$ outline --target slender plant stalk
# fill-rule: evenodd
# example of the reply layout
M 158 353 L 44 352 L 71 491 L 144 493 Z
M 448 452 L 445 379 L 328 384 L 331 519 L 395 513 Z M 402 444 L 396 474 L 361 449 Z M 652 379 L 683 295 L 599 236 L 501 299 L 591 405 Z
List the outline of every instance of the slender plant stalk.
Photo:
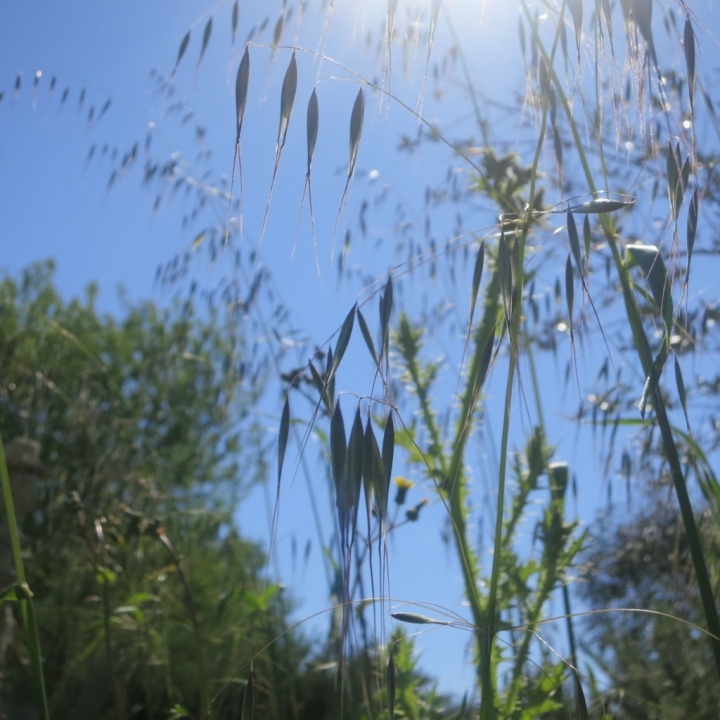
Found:
M 24 596 L 20 601 L 21 609 L 33 676 L 33 680 L 36 688 L 36 699 L 41 718 L 45 720 L 49 720 L 49 711 L 45 686 L 42 658 L 36 617 L 32 593 L 27 583 L 22 559 L 18 526 L 15 513 L 3 442 L 0 434 L 0 473 L 3 495 L 16 573 L 18 584 Z
M 180 557 L 172 543 L 164 532 L 158 532 L 158 538 L 171 556 L 183 588 L 185 600 L 193 630 L 196 648 L 199 674 L 199 694 L 202 711 L 201 718 L 212 720 L 213 710 L 210 698 L 203 642 L 192 593 L 184 572 L 181 566 Z
M 699 534 L 687 488 L 677 448 L 659 385 L 652 394 L 652 401 L 683 520 L 709 632 L 716 638 L 720 638 L 720 620 Z M 633 289 L 630 271 L 620 252 L 612 220 L 608 214 L 601 214 L 600 218 L 601 226 L 611 251 L 622 287 L 626 313 L 632 332 L 635 346 L 645 377 L 649 376 L 653 361 L 650 345 L 642 324 L 642 320 Z M 595 195 L 597 191 L 573 114 L 564 92 L 562 84 L 550 62 L 544 47 L 538 37 L 538 47 L 548 65 L 549 78 L 556 88 L 571 129 L 575 146 L 591 193 Z M 716 669 L 720 678 L 720 640 L 716 639 L 711 642 Z M 523 8 L 526 16 L 530 17 L 529 9 L 523 0 Z

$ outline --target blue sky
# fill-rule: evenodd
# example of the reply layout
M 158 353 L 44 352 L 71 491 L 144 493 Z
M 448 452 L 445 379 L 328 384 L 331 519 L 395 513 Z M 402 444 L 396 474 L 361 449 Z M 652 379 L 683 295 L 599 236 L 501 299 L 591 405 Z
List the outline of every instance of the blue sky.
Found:
M 57 284 L 65 296 L 78 295 L 90 280 L 100 283 L 99 310 L 114 313 L 121 307 L 115 289 L 121 284 L 130 299 L 150 298 L 168 304 L 176 288 L 158 286 L 155 271 L 179 253 L 191 253 L 190 275 L 204 288 L 214 288 L 234 273 L 232 253 L 221 253 L 212 261 L 207 252 L 209 236 L 195 248 L 192 243 L 205 229 L 224 221 L 228 203 L 207 188 L 227 188 L 233 160 L 235 74 L 249 30 L 269 17 L 267 29 L 253 37 L 251 82 L 242 145 L 244 238 L 237 243 L 246 257 L 255 252 L 250 269 L 268 268 L 275 297 L 287 304 L 291 324 L 319 345 L 334 332 L 367 284 L 407 258 L 412 233 L 421 234 L 426 215 L 424 188 L 443 179 L 451 156 L 446 146 L 427 143 L 415 154 L 397 150 L 400 136 L 417 137 L 418 121 L 395 101 L 386 102 L 365 86 L 366 112 L 356 174 L 351 183 L 347 211 L 339 206 L 347 169 L 349 116 L 359 85 L 357 78 L 336 65 L 298 53 L 298 92 L 263 238 L 259 237 L 271 179 L 277 131 L 280 86 L 291 51 L 266 47 L 282 8 L 282 2 L 241 3 L 238 36 L 231 50 L 231 2 L 212 6 L 197 0 L 118 3 L 26 1 L 4 3 L 0 13 L 0 219 L 3 253 L 0 268 L 13 276 L 32 261 L 54 256 L 58 263 Z M 489 2 L 484 9 L 448 0 L 439 21 L 434 56 L 440 58 L 455 32 L 466 42 L 471 77 L 479 94 L 508 104 L 526 88 L 514 4 Z M 306 495 L 306 482 L 313 483 L 320 498 L 326 535 L 331 525 L 315 438 L 308 443 L 309 477 L 303 476 L 294 446 L 288 454 L 274 566 L 299 601 L 298 619 L 327 606 L 327 589 Z M 436 603 L 463 613 L 459 572 L 453 549 L 439 539 L 445 519 L 441 505 L 424 509 L 422 522 L 403 527 L 390 542 L 392 596 Z M 563 368 L 549 359 L 540 365 L 543 389 L 552 398 L 563 397 L 547 421 L 555 432 L 549 439 L 583 484 L 577 511 L 587 523 L 606 502 L 607 487 L 589 429 L 579 435 L 562 420 L 577 408 L 577 392 L 563 384 Z M 442 388 L 451 398 L 457 378 L 458 345 L 466 312 L 471 269 L 440 256 L 435 281 L 420 273 L 406 277 L 398 289 L 398 303 L 418 314 L 447 296 L 447 332 L 433 341 L 432 351 L 447 357 Z M 382 51 L 383 3 L 375 0 L 335 9 L 324 52 L 384 86 Z M 441 689 L 459 692 L 471 687 L 473 672 L 466 652 L 469 635 L 442 627 L 421 637 L 422 665 L 439 678 Z M 451 138 L 462 138 L 473 125 L 460 68 L 437 102 L 433 78 L 429 77 L 422 111 Z M 313 195 L 321 276 L 316 273 L 307 199 L 296 235 L 305 171 L 305 107 L 314 86 L 320 101 L 320 133 L 313 165 Z M 408 41 L 405 55 L 400 42 L 393 46 L 392 89 L 412 108 L 418 108 L 426 48 Z M 142 186 L 146 137 L 151 136 L 151 156 L 175 161 L 182 176 L 202 185 L 205 204 L 193 221 L 196 193 Z M 488 487 L 498 453 L 487 445 L 474 447 L 473 488 L 478 535 L 488 549 L 492 514 L 481 509 L 494 492 Z M 463 228 L 482 232 L 494 222 L 488 204 L 470 203 L 433 210 L 431 232 L 439 244 L 452 235 L 460 212 Z M 240 532 L 267 543 L 272 489 L 255 491 L 237 513 Z M 324 11 L 313 1 L 300 27 L 295 13 L 287 23 L 282 43 L 322 48 Z M 523 116 L 487 109 L 510 148 L 527 153 L 527 139 L 520 127 Z M 338 377 L 344 389 L 367 394 L 371 369 L 351 360 Z M 280 412 L 279 390 L 273 387 L 260 411 L 271 448 Z M 158 75 L 171 73 L 181 39 L 190 28 L 192 41 L 173 81 L 174 94 L 159 92 Z M 605 349 L 594 338 L 578 365 L 591 378 Z M 490 418 L 501 393 L 505 368 L 499 363 L 488 403 Z M 292 563 L 293 538 L 300 557 L 309 537 L 315 543 L 307 569 Z M 336 269 L 346 226 L 352 239 L 342 280 Z M 137 143 L 137 160 L 108 183 L 117 162 Z M 213 36 L 198 66 L 202 32 L 212 14 Z M 412 32 L 414 15 L 399 13 L 398 26 L 406 38 Z M 417 477 L 410 503 L 432 493 Z M 521 447 L 530 424 L 522 418 L 514 442 Z M 368 201 L 366 238 L 358 221 L 364 199 Z M 710 62 L 717 54 L 706 36 L 702 60 Z M 459 183 L 467 183 L 467 168 L 453 164 Z M 555 277 L 548 275 L 539 284 L 549 293 Z M 363 354 L 362 341 L 354 337 L 350 349 Z M 527 412 L 519 396 L 515 403 L 519 419 Z M 322 633 L 326 621 L 310 622 L 313 632 Z M 353 400 L 342 399 L 348 424 Z M 375 319 L 377 300 L 372 301 L 365 316 Z M 703 7 L 711 31 L 718 20 Z M 496 441 L 501 424 L 489 422 Z M 20 72 L 21 86 L 16 98 L 13 89 Z M 469 42 L 476 28 L 481 40 Z

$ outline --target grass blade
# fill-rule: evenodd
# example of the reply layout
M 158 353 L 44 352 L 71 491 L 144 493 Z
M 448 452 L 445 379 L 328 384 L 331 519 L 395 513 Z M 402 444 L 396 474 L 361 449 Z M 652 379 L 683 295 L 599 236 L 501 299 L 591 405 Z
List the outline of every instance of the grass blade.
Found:
M 483 271 L 484 261 L 484 241 L 482 241 L 476 257 L 475 267 L 474 268 L 472 286 L 471 305 L 469 325 L 472 325 L 473 318 Z
M 191 35 L 191 31 L 189 29 L 186 34 L 183 38 L 180 44 L 176 60 L 175 65 L 171 74 L 170 79 L 171 81 L 174 76 L 180 63 L 189 45 Z
M 582 36 L 583 6 L 582 0 L 569 0 L 568 5 L 573 21 L 576 39 L 578 63 L 580 59 L 580 49 Z
M 235 0 L 233 5 L 231 25 L 231 46 L 234 46 L 238 24 L 239 14 L 239 7 L 238 0 Z
M 277 172 L 285 143 L 290 119 L 292 113 L 297 86 L 297 64 L 294 50 L 282 83 L 280 114 L 274 168 L 260 235 L 262 240 L 266 225 Z
M 687 221 L 687 231 L 686 235 L 687 243 L 687 267 L 685 281 L 686 285 L 689 281 L 691 259 L 696 237 L 699 209 L 699 191 L 696 189 L 693 194 L 690 204 Z
M 358 320 L 365 343 L 376 365 L 379 365 L 379 360 L 369 328 L 365 319 L 359 308 L 357 312 Z
M 333 377 L 339 366 L 348 345 L 352 332 L 357 305 L 354 305 L 342 325 L 339 335 L 331 365 L 328 371 L 328 376 Z
M 568 312 L 569 323 L 571 342 L 573 345 L 573 316 L 574 294 L 574 288 L 572 264 L 570 253 L 568 255 L 566 265 L 565 281 L 566 291 L 566 297 Z
M 280 484 L 283 464 L 285 456 L 289 430 L 290 417 L 289 398 L 286 396 L 281 417 L 279 432 L 278 453 L 278 487 Z
M 583 689 L 577 671 L 575 677 L 576 707 L 578 720 L 588 720 L 588 711 Z
M 569 209 L 567 212 L 567 227 L 570 245 L 572 253 L 579 274 L 582 278 L 582 263 L 580 251 L 579 237 L 576 224 L 572 213 Z
M 248 677 L 243 695 L 242 703 L 241 707 L 240 720 L 252 720 L 254 707 L 254 685 L 252 672 Z
M 245 107 L 247 104 L 247 93 L 250 82 L 250 51 L 246 46 L 235 81 L 235 114 L 237 125 L 237 133 L 235 137 L 235 142 L 239 144 L 243 120 L 245 116 Z
M 235 172 L 235 164 L 238 162 L 240 182 L 240 221 L 242 224 L 242 196 L 243 192 L 242 175 L 242 168 L 240 150 L 240 138 L 246 106 L 249 83 L 250 62 L 248 46 L 246 46 L 244 54 L 239 66 L 236 78 L 235 92 L 236 110 L 236 137 L 232 171 L 231 175 L 230 196 L 228 208 L 228 220 L 231 211 Z
M 388 416 L 384 431 L 382 449 L 382 457 L 386 487 L 389 489 L 391 482 L 393 461 L 394 457 L 395 439 L 393 416 L 391 411 Z
M 614 212 L 634 204 L 636 199 L 621 200 L 606 198 L 598 198 L 569 208 L 574 212 L 580 214 L 586 213 L 591 214 L 597 214 Z
M 687 405 L 686 390 L 680 366 L 677 358 L 675 355 L 674 362 L 675 378 L 679 397 L 686 421 L 686 423 L 689 433 L 690 429 L 689 418 L 687 410 Z
M 425 624 L 442 625 L 446 626 L 450 624 L 446 621 L 437 620 L 426 616 L 414 613 L 398 612 L 390 613 L 391 617 L 401 622 L 413 624 Z
M 346 206 L 349 184 L 353 174 L 356 162 L 362 130 L 364 117 L 364 97 L 362 88 L 360 88 L 356 97 L 351 114 L 350 127 L 350 146 L 347 178 L 345 184 L 338 209 L 333 232 L 333 249 L 331 253 L 331 263 L 333 258 L 335 237 L 340 216 L 343 206 Z
M 395 666 L 394 661 L 394 656 L 391 650 L 387 668 L 387 685 L 388 707 L 388 714 L 389 720 L 394 720 L 395 699 L 396 691 Z
M 2 486 L 2 493 L 17 581 L 16 594 L 20 598 L 24 629 L 26 633 L 32 679 L 35 686 L 35 700 L 38 706 L 39 714 L 42 720 L 49 720 L 49 710 L 46 691 L 39 635 L 32 594 L 27 584 L 21 551 L 19 530 L 15 512 L 11 486 L 7 466 L 4 446 L 0 435 L 0 482 Z
M 204 30 L 201 49 L 197 64 L 198 68 L 203 58 L 209 42 L 212 32 L 213 20 L 211 16 L 207 22 Z
M 686 61 L 689 99 L 691 112 L 691 115 L 694 115 L 694 96 L 695 74 L 695 38 L 689 13 L 686 17 L 684 28 L 684 52 Z
M 307 176 L 309 179 L 319 126 L 319 106 L 316 91 L 314 88 L 308 104 L 307 113 Z
M 671 289 L 667 271 L 661 255 L 656 247 L 648 245 L 627 245 L 627 252 L 630 265 L 637 264 L 641 270 L 650 287 L 652 295 L 657 307 L 660 311 L 666 327 L 666 332 L 670 334 L 673 323 L 673 306 Z
M 590 258 L 590 254 L 592 237 L 589 218 L 590 217 L 586 213 L 583 224 L 583 235 L 585 258 L 584 275 L 589 278 Z
M 501 288 L 507 322 L 510 323 L 512 316 L 512 270 L 508 246 L 503 232 L 500 237 L 498 248 L 498 263 Z

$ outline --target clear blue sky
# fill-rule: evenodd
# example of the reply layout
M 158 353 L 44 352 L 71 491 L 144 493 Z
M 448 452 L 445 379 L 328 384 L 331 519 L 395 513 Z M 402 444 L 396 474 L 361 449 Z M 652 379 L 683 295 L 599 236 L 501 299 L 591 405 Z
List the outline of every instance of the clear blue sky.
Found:
M 199 0 L 162 0 L 113 4 L 77 0 L 4 2 L 0 12 L 0 234 L 3 250 L 0 268 L 13 276 L 32 261 L 53 256 L 58 262 L 57 284 L 66 296 L 79 294 L 90 280 L 100 284 L 99 310 L 115 313 L 120 309 L 115 287 L 123 285 L 130 299 L 151 298 L 167 304 L 175 291 L 154 284 L 156 268 L 188 249 L 192 254 L 191 275 L 209 290 L 235 274 L 231 255 L 223 252 L 211 263 L 206 241 L 194 250 L 191 243 L 207 226 L 223 222 L 227 203 L 212 194 L 193 221 L 193 193 L 163 191 L 158 209 L 154 209 L 160 186 L 142 187 L 147 134 L 153 158 L 175 159 L 182 174 L 211 186 L 230 178 L 234 137 L 234 78 L 246 36 L 268 16 L 268 26 L 253 39 L 267 44 L 282 7 L 281 1 L 242 3 L 234 51 L 230 44 L 231 2 L 214 6 Z M 417 137 L 417 121 L 396 102 L 387 102 L 365 88 L 366 114 L 356 176 L 351 184 L 347 215 L 341 210 L 336 238 L 332 238 L 346 171 L 350 111 L 359 86 L 357 78 L 333 65 L 299 53 L 298 93 L 262 243 L 258 242 L 271 178 L 278 118 L 280 84 L 291 52 L 253 46 L 250 91 L 243 137 L 244 253 L 257 252 L 254 268 L 267 266 L 275 293 L 290 309 L 290 323 L 320 345 L 336 330 L 366 283 L 407 258 L 409 237 L 423 235 L 425 186 L 442 181 L 450 156 L 445 147 L 429 143 L 415 155 L 397 150 L 400 136 Z M 454 551 L 439 539 L 445 512 L 438 504 L 425 509 L 422 522 L 402 528 L 390 542 L 391 590 L 395 597 L 440 604 L 462 614 L 462 591 Z M 475 89 L 502 102 L 525 90 L 514 3 L 488 2 L 485 10 L 448 0 L 455 29 L 465 41 L 476 31 L 480 40 L 466 45 Z M 327 589 L 306 496 L 306 479 L 296 469 L 297 447 L 288 456 L 277 543 L 277 568 L 300 604 L 296 617 L 308 616 L 327 606 Z M 566 402 L 549 421 L 556 434 L 549 438 L 582 481 L 580 516 L 588 523 L 606 500 L 607 478 L 603 478 L 589 430 L 578 436 L 560 417 L 576 410 L 578 399 L 572 388 L 563 390 L 563 369 L 548 362 L 540 367 L 549 396 L 567 393 Z M 381 83 L 384 63 L 375 48 L 382 39 L 384 2 L 374 0 L 337 9 L 328 33 L 325 53 Z M 458 342 L 467 307 L 468 270 L 459 263 L 455 285 L 448 280 L 449 265 L 440 257 L 437 280 L 411 276 L 398 288 L 398 302 L 417 314 L 447 294 L 449 328 L 432 350 L 449 356 L 443 388 L 451 396 L 457 376 Z M 422 637 L 423 666 L 439 678 L 441 689 L 461 692 L 473 684 L 465 634 L 441 628 Z M 307 201 L 293 254 L 305 169 L 305 107 L 314 84 L 320 100 L 320 132 L 313 169 L 313 191 L 321 276 L 316 275 Z M 432 76 L 428 81 L 423 111 L 452 138 L 464 136 L 473 121 L 460 83 L 443 88 L 442 102 L 435 102 Z M 421 45 L 404 53 L 398 42 L 393 50 L 392 90 L 417 109 L 426 48 Z M 493 222 L 487 206 L 465 204 L 432 212 L 432 232 L 439 244 L 452 235 L 459 211 L 465 227 L 481 232 Z M 496 450 L 477 446 L 473 478 L 479 535 L 489 547 L 490 513 L 481 509 L 491 495 L 485 485 L 496 461 Z M 320 47 L 324 13 L 312 2 L 298 31 L 296 13 L 288 21 L 281 43 Z M 259 489 L 237 512 L 241 533 L 268 542 L 266 496 Z M 170 74 L 183 36 L 192 27 L 192 41 L 174 79 L 175 95 L 159 94 L 152 70 Z M 510 148 L 525 149 L 519 118 L 496 111 L 494 115 Z M 368 367 L 352 364 L 340 374 L 339 386 L 368 393 Z M 306 451 L 328 534 L 331 525 L 313 439 Z M 272 390 L 260 411 L 267 425 L 269 447 L 279 422 L 279 390 Z M 339 282 L 337 263 L 345 224 L 353 236 L 346 264 L 358 271 Z M 137 161 L 109 185 L 115 147 L 120 159 L 138 143 Z M 441 13 L 434 55 L 439 58 L 452 37 L 447 14 Z M 202 32 L 212 12 L 213 34 L 201 65 L 197 66 Z M 397 23 L 407 37 L 415 18 L 402 1 Z M 369 201 L 367 238 L 361 236 L 358 220 L 363 200 Z M 595 372 L 598 344 L 580 364 L 581 372 Z M 309 564 L 303 571 L 301 556 L 308 537 L 315 542 Z M 411 503 L 432 492 L 422 486 L 411 491 Z M 529 423 L 523 419 L 515 443 L 522 444 Z M 704 61 L 717 56 L 706 36 Z M 496 393 L 502 388 L 502 363 L 497 369 Z M 293 537 L 299 554 L 297 568 L 292 562 Z M 718 18 L 702 9 L 712 30 Z M 466 169 L 458 165 L 458 182 L 466 182 Z M 318 634 L 326 627 L 325 620 L 310 625 Z M 13 87 L 20 72 L 21 86 L 16 98 Z M 375 300 L 365 315 L 375 320 Z M 350 418 L 353 400 L 348 399 L 345 417 Z M 358 337 L 351 348 L 364 352 Z M 498 439 L 501 426 L 490 424 Z M 525 413 L 517 399 L 518 418 Z

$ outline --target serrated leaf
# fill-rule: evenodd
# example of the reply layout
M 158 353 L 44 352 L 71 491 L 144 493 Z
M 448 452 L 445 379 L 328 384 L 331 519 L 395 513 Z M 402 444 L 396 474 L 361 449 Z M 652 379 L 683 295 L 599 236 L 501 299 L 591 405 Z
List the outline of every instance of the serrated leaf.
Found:
M 477 366 L 477 371 L 475 376 L 472 380 L 473 393 L 473 397 L 477 397 L 485 382 L 491 361 L 495 338 L 494 333 L 490 333 L 485 345 L 480 361 Z
M 352 177 L 354 170 L 362 131 L 364 116 L 364 97 L 362 88 L 360 88 L 355 101 L 351 115 L 350 128 L 350 151 L 348 169 L 348 180 Z
M 248 48 L 247 46 L 240 64 L 236 78 L 236 121 L 237 125 L 236 142 L 239 142 L 247 99 L 249 81 L 250 61 Z
M 289 432 L 290 417 L 289 398 L 286 396 L 281 417 L 278 442 L 278 486 L 280 482 L 287 444 Z
M 317 138 L 319 126 L 319 106 L 316 91 L 314 88 L 308 104 L 307 111 L 307 175 L 309 177 Z

